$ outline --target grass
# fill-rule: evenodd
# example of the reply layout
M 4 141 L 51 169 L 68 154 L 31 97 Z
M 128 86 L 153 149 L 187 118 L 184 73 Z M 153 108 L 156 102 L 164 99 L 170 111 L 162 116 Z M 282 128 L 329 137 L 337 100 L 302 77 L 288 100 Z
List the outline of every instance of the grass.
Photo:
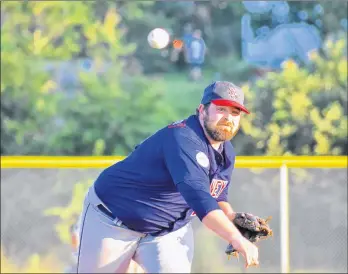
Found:
M 191 114 L 194 114 L 196 108 L 200 103 L 203 94 L 204 88 L 210 84 L 214 79 L 214 73 L 209 71 L 203 71 L 203 79 L 195 82 L 189 80 L 187 74 L 183 73 L 176 73 L 164 74 L 159 77 L 164 81 L 166 89 L 164 95 L 164 101 L 169 105 L 173 107 L 178 117 L 178 118 L 182 119 Z

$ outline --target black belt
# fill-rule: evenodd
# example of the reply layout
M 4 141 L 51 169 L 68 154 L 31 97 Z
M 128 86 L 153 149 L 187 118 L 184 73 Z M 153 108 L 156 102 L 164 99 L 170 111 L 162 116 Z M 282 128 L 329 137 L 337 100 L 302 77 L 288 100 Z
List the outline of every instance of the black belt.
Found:
M 117 219 L 113 216 L 113 215 L 106 207 L 101 204 L 100 203 L 97 207 L 100 211 L 109 217 L 113 220 Z M 130 228 L 123 224 L 124 223 L 120 220 L 118 221 L 120 221 L 122 226 L 127 229 L 132 230 L 137 232 L 137 231 L 131 228 Z M 158 234 L 162 231 L 159 231 L 159 232 L 151 234 L 150 235 L 154 236 L 158 236 L 155 234 Z
M 108 216 L 112 219 L 114 220 L 115 218 L 112 213 L 101 204 L 100 204 L 97 206 L 99 210 Z

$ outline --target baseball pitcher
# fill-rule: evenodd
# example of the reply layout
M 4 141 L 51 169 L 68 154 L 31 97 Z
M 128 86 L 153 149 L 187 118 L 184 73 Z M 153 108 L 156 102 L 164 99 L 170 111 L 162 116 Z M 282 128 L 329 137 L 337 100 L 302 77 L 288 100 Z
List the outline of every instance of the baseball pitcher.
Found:
M 236 215 L 227 201 L 228 191 L 236 157 L 234 149 L 230 141 L 239 129 L 242 113 L 249 113 L 244 104 L 244 94 L 240 88 L 229 82 L 215 82 L 205 88 L 201 103 L 194 114 L 181 121 L 173 123 L 161 129 L 138 145 L 130 155 L 123 160 L 103 170 L 89 190 L 86 196 L 80 219 L 80 242 L 77 263 L 77 273 L 125 273 L 132 259 L 139 264 L 147 273 L 190 273 L 194 253 L 193 230 L 190 222 L 197 217 L 203 224 L 222 238 L 236 251 L 245 257 L 246 267 L 258 265 L 258 248 L 242 234 L 232 221 Z

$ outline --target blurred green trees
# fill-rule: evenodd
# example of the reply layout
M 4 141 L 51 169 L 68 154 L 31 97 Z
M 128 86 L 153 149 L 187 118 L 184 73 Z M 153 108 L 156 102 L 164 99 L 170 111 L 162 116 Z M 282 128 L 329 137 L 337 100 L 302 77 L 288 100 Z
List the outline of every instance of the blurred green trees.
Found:
M 127 72 L 128 60 L 136 48 L 134 44 L 125 44 L 122 38 L 124 30 L 119 25 L 121 20 L 113 2 L 102 2 L 105 6 L 104 14 L 98 16 L 93 2 L 37 2 L 5 2 L 2 6 L 3 17 L 1 47 L 1 117 L 1 130 L 2 134 L 1 153 L 22 155 L 31 154 L 61 154 L 74 155 L 107 154 L 125 154 L 131 150 L 135 144 L 147 136 L 156 128 L 169 121 L 170 111 L 161 104 L 163 88 L 159 80 L 155 82 L 132 71 Z M 63 86 L 58 83 L 59 73 L 66 69 L 73 82 L 73 86 Z M 81 69 L 81 62 L 88 60 L 92 67 L 86 70 Z M 136 13 L 140 8 L 131 3 L 127 8 Z
M 346 142 L 347 94 L 345 41 L 332 40 L 324 51 L 317 54 L 311 65 L 298 67 L 290 61 L 283 71 L 270 73 L 263 78 L 256 74 L 256 69 L 240 60 L 240 18 L 246 11 L 242 3 L 226 2 L 195 2 L 167 2 L 156 1 L 142 2 L 112 1 L 90 2 L 25 2 L 20 4 L 15 2 L 4 2 L 2 6 L 1 61 L 1 155 L 73 155 L 110 154 L 125 155 L 133 149 L 134 145 L 168 122 L 183 118 L 180 114 L 192 113 L 198 104 L 204 86 L 214 79 L 231 80 L 237 84 L 246 83 L 249 89 L 247 104 L 254 112 L 244 120 L 242 131 L 233 141 L 239 154 L 247 155 L 264 154 L 276 155 L 287 154 L 347 154 Z M 209 49 L 204 83 L 188 83 L 185 73 L 173 74 L 174 66 L 169 60 L 168 52 L 151 49 L 146 43 L 146 35 L 150 29 L 159 26 L 167 28 L 174 38 L 180 37 L 187 22 L 202 29 Z M 329 41 L 339 31 L 347 6 L 347 2 L 334 3 L 320 1 L 290 3 L 292 19 L 296 20 L 297 11 L 308 11 L 309 20 L 320 18 L 323 23 L 321 35 Z M 253 15 L 256 29 L 265 23 L 265 16 Z M 324 13 L 313 15 L 313 9 L 320 2 Z M 167 72 L 163 77 L 159 72 Z
M 312 64 L 308 67 L 299 67 L 291 60 L 285 63 L 283 71 L 276 73 L 268 73 L 265 78 L 261 79 L 250 85 L 245 85 L 246 96 L 253 113 L 242 123 L 243 138 L 236 139 L 237 148 L 242 143 L 242 153 L 246 154 L 289 155 L 348 155 L 347 142 L 347 39 L 342 39 L 335 41 L 328 39 L 325 44 L 323 54 L 311 53 Z
M 83 203 L 84 199 L 89 187 L 93 184 L 93 179 L 85 181 L 80 182 L 76 182 L 74 186 L 73 192 L 71 196 L 71 200 L 69 202 L 66 206 L 59 207 L 59 206 L 46 209 L 43 213 L 46 216 L 55 216 L 59 217 L 59 222 L 55 225 L 55 229 L 59 238 L 62 242 L 62 243 L 70 245 L 71 243 L 71 235 L 72 237 L 71 230 L 72 226 L 76 224 L 78 220 L 78 218 L 82 211 L 83 207 Z
M 146 16 L 136 19 L 132 18 L 128 18 L 124 20 L 127 30 L 125 37 L 127 41 L 141 44 L 145 41 L 147 33 L 151 28 L 160 26 L 169 30 L 173 38 L 181 38 L 184 33 L 185 26 L 190 23 L 193 28 L 198 28 L 203 31 L 203 35 L 209 51 L 206 58 L 206 67 L 224 73 L 226 69 L 239 71 L 239 64 L 241 56 L 241 17 L 248 12 L 241 1 L 153 1 L 148 5 L 143 7 L 143 12 Z M 299 22 L 301 21 L 298 15 L 301 11 L 306 12 L 307 16 L 306 22 L 317 27 L 323 39 L 329 34 L 342 30 L 341 20 L 348 17 L 347 15 L 348 1 L 332 1 L 322 0 L 320 1 L 287 1 L 290 8 L 289 17 L 291 22 Z M 135 52 L 138 59 L 143 67 L 144 72 L 148 73 L 165 71 L 170 72 L 174 70 L 173 65 L 168 58 L 163 57 L 147 47 L 138 47 Z M 264 14 L 252 14 L 253 28 L 256 32 L 261 27 L 266 25 L 272 28 L 271 11 Z M 230 62 L 228 66 L 220 65 L 217 68 L 214 63 L 224 60 L 228 56 L 233 56 L 230 58 L 238 58 L 237 62 Z M 318 4 L 321 8 L 321 11 L 315 11 Z M 163 54 L 167 51 L 163 49 Z

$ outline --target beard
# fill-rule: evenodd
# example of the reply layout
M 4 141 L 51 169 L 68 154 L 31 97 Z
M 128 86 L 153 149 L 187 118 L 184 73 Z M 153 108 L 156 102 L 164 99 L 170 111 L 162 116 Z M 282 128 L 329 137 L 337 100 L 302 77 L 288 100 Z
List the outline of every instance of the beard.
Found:
M 213 125 L 211 121 L 209 120 L 209 116 L 205 115 L 203 119 L 203 122 L 204 128 L 207 133 L 211 139 L 218 142 L 222 142 L 231 140 L 237 133 L 239 129 L 239 123 L 236 127 L 234 124 L 227 121 L 223 122 L 219 122 L 217 125 Z

